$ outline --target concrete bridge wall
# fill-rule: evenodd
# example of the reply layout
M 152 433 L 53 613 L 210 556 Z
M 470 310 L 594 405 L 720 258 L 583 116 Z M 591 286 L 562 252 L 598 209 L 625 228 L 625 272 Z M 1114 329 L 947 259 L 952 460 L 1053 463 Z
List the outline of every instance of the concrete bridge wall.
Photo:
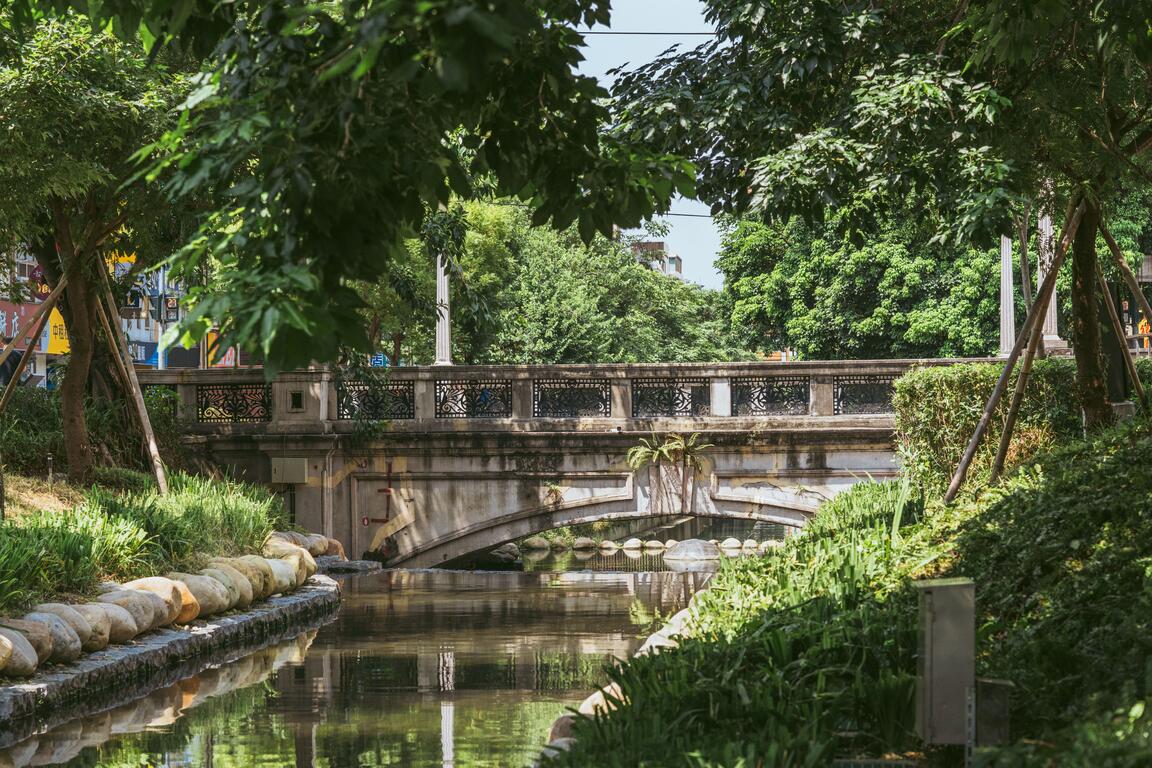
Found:
M 175 388 L 189 443 L 243 480 L 270 484 L 283 493 L 299 524 L 341 539 L 355 555 L 379 546 L 392 563 L 426 567 L 544 529 L 575 523 L 681 513 L 762 520 L 800 526 L 826 499 L 861 479 L 890 477 L 896 472 L 890 399 L 891 381 L 914 365 L 936 365 L 954 361 L 855 361 L 826 363 L 784 363 L 556 366 L 463 366 L 395 369 L 379 383 L 348 382 L 326 369 L 286 372 L 267 384 L 258 370 L 142 372 L 142 384 Z M 685 500 L 677 468 L 630 470 L 624 456 L 640 439 L 671 432 L 699 433 L 708 447 Z

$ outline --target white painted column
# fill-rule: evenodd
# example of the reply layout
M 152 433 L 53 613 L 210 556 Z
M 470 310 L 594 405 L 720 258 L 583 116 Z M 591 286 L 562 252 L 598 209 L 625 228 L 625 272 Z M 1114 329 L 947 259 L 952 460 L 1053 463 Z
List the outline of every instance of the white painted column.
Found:
M 436 310 L 437 314 L 435 340 L 436 338 L 435 365 L 452 365 L 449 284 L 447 266 L 443 255 L 438 255 L 437 260 L 436 291 Z
M 1037 235 L 1038 243 L 1038 264 L 1036 274 L 1038 297 L 1040 287 L 1049 271 L 1055 251 L 1054 231 L 1051 217 L 1046 213 L 1039 218 Z M 1058 295 L 1054 289 L 1042 323 L 1043 342 L 1047 350 L 1067 346 L 1058 335 L 1057 318 Z
M 1000 244 L 1000 356 L 1005 357 L 1010 355 L 1016 340 L 1014 294 L 1012 240 L 1006 236 L 1002 236 Z

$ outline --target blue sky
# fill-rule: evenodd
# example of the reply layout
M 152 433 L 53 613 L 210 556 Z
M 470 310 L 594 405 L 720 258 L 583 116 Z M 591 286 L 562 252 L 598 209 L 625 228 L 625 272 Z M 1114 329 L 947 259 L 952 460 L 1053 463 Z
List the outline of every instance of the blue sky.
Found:
M 704 4 L 698 0 L 613 0 L 612 23 L 610 27 L 597 27 L 593 29 L 621 32 L 706 32 L 713 28 L 704 20 Z M 674 43 L 688 48 L 704 41 L 701 37 L 667 35 L 588 35 L 582 72 L 598 77 L 607 85 L 606 71 L 625 64 L 638 65 L 653 59 Z M 665 219 L 671 229 L 666 239 L 671 250 L 683 257 L 685 278 L 712 288 L 719 288 L 723 280 L 713 264 L 720 242 L 720 235 L 710 218 L 691 218 L 675 216 Z M 680 199 L 672 207 L 674 213 L 708 214 L 708 207 L 697 201 Z

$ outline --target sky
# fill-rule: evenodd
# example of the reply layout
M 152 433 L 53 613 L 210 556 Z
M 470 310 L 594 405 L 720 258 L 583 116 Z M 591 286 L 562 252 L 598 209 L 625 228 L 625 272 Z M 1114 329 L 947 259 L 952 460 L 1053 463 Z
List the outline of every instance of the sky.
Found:
M 723 278 L 713 265 L 720 245 L 720 233 L 708 216 L 709 210 L 705 204 L 693 200 L 679 199 L 673 203 L 672 213 L 696 214 L 696 217 L 674 216 L 665 219 L 671 230 L 665 239 L 670 250 L 682 256 L 684 274 L 687 279 L 710 288 L 721 288 Z M 689 33 L 710 31 L 712 27 L 704 20 L 704 4 L 698 0 L 612 0 L 612 22 L 610 27 L 594 27 L 592 31 Z M 586 38 L 585 60 L 581 72 L 598 77 L 605 85 L 609 84 L 606 74 L 610 69 L 626 64 L 635 66 L 651 61 L 674 43 L 689 48 L 704 41 L 704 37 L 683 35 L 605 35 L 589 34 Z

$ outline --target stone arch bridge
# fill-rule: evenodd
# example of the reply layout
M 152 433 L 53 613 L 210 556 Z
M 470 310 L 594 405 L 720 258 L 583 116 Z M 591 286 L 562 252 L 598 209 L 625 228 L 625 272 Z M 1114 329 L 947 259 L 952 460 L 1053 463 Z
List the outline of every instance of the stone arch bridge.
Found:
M 142 372 L 142 385 L 174 388 L 188 443 L 239 478 L 276 487 L 299 524 L 345 541 L 350 555 L 376 550 L 390 565 L 431 566 L 549 528 L 576 523 L 681 514 L 750 519 L 802 526 L 822 502 L 861 479 L 892 477 L 896 471 L 891 394 L 893 380 L 912 366 L 939 365 L 952 360 L 711 364 L 414 367 L 395 369 L 379 382 L 346 381 L 327 369 L 286 372 L 268 384 L 259 369 Z M 624 456 L 640 439 L 671 432 L 698 433 L 707 447 L 685 493 L 678 469 L 664 466 L 631 471 Z

